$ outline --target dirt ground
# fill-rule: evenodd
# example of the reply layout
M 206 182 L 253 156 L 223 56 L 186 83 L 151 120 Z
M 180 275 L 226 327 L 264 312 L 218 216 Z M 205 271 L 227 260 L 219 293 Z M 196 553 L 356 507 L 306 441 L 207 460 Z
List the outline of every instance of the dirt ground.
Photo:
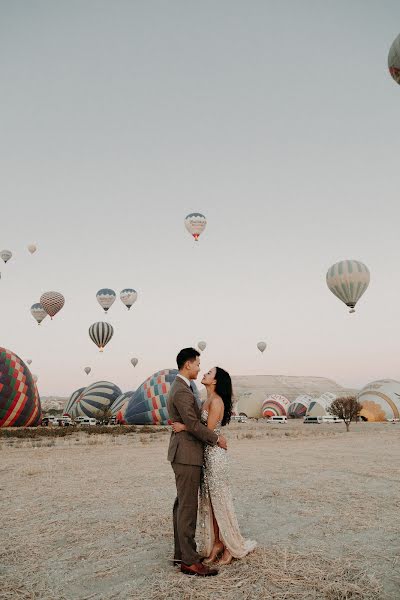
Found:
M 172 598 L 176 599 L 291 599 L 400 598 L 400 424 L 353 424 L 348 434 L 343 424 L 305 425 L 298 421 L 285 425 L 250 422 L 227 426 L 233 491 L 239 520 L 244 536 L 258 540 L 259 547 L 255 553 L 222 569 L 219 577 L 204 579 L 184 577 L 168 561 L 172 556 L 172 530 L 171 511 L 175 493 L 173 473 L 166 457 L 169 434 L 131 434 L 124 436 L 75 434 L 72 438 L 23 440 L 0 439 L 0 599 L 92 600 Z

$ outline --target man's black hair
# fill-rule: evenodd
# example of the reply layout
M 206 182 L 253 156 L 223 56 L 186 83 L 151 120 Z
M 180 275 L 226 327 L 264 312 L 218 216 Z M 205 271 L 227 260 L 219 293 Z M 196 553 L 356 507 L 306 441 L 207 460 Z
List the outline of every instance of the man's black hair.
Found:
M 196 349 L 192 348 L 183 348 L 178 354 L 176 358 L 178 369 L 181 370 L 184 365 L 187 361 L 189 361 L 193 362 L 200 354 Z

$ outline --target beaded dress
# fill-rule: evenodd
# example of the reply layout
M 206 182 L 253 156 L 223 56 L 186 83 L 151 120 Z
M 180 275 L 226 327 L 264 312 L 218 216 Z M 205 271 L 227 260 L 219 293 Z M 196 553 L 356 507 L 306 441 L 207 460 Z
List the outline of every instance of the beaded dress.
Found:
M 199 493 L 198 532 L 197 540 L 198 550 L 201 555 L 209 557 L 214 543 L 214 531 L 212 515 L 212 510 L 218 525 L 220 539 L 234 558 L 242 558 L 254 549 L 258 543 L 251 540 L 245 540 L 241 535 L 234 507 L 229 481 L 229 464 L 227 451 L 217 446 L 206 445 L 204 452 L 204 462 Z M 207 426 L 208 411 L 203 409 L 201 415 L 201 422 Z M 218 421 L 214 431 L 219 435 L 221 431 L 221 421 Z

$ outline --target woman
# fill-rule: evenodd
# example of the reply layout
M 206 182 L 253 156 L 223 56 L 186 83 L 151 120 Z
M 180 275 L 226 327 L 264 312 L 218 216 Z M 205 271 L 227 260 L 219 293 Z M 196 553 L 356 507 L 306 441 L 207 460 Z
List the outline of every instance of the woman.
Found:
M 229 472 L 228 457 L 226 451 L 219 447 L 206 445 L 204 452 L 204 466 L 200 490 L 198 528 L 199 535 L 198 544 L 199 550 L 206 558 L 203 562 L 210 565 L 222 554 L 217 564 L 221 566 L 229 564 L 233 558 L 242 558 L 255 548 L 256 542 L 244 539 L 241 534 L 235 512 L 229 482 Z M 227 372 L 219 367 L 215 367 L 203 376 L 202 383 L 207 389 L 207 400 L 202 404 L 201 420 L 209 428 L 220 434 L 222 426 L 227 425 L 230 421 L 232 409 L 232 384 L 230 376 Z M 185 425 L 177 422 L 172 424 L 173 429 L 177 433 L 186 429 Z

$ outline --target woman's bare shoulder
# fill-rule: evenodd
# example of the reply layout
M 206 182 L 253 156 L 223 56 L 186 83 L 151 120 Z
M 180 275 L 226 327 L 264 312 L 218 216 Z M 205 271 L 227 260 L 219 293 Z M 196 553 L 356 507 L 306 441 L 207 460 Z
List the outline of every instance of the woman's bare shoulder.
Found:
M 217 395 L 214 395 L 210 402 L 210 406 L 209 407 L 215 409 L 213 410 L 219 409 L 224 407 L 224 403 L 221 397 Z

